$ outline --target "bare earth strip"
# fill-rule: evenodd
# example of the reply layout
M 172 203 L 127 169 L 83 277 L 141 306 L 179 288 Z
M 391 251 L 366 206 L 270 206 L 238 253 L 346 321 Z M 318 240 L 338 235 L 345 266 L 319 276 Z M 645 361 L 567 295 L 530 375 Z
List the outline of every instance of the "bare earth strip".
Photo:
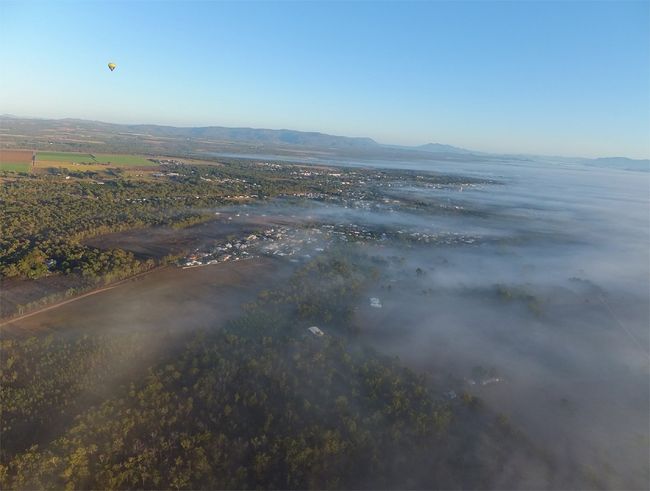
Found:
M 14 150 L 0 149 L 0 162 L 11 162 L 18 163 L 16 162 L 27 163 L 31 163 L 33 154 L 32 150 Z
M 155 333 L 168 331 L 218 327 L 241 314 L 241 305 L 255 299 L 259 291 L 286 280 L 295 266 L 268 258 L 257 258 L 252 260 L 223 263 L 185 270 L 175 267 L 158 268 L 142 274 L 135 282 L 132 278 L 59 303 L 17 318 L 9 319 L 0 323 L 0 336 L 7 338 L 19 338 L 62 331 L 71 332 L 107 332 L 116 333 L 143 329 Z
M 116 288 L 128 282 L 133 281 L 141 277 L 152 273 L 165 267 L 164 265 L 163 267 L 155 268 L 111 284 L 108 286 L 90 291 L 66 300 L 61 301 L 22 315 L 10 318 L 0 322 L 0 327 L 20 321 L 33 316 L 41 314 L 45 312 L 79 300 L 84 298 Z

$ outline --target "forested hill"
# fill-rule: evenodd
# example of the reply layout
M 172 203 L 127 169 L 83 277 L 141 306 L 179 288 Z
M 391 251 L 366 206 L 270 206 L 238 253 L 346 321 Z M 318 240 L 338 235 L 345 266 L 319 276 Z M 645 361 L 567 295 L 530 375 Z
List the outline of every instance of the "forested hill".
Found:
M 208 140 L 213 143 L 234 143 L 250 145 L 287 146 L 314 148 L 346 149 L 365 149 L 380 148 L 379 144 L 370 138 L 339 136 L 316 132 L 309 132 L 286 129 L 237 128 L 216 126 L 196 127 L 181 127 L 147 124 L 116 124 L 76 119 L 62 119 L 58 120 L 42 119 L 26 119 L 0 116 L 1 126 L 7 131 L 11 130 L 12 136 L 30 136 L 34 137 L 47 136 L 63 142 L 67 133 L 75 137 L 76 141 L 83 141 L 86 133 L 93 134 L 109 142 L 113 139 L 130 136 L 160 138 Z M 0 138 L 4 137 L 0 132 Z
M 155 136 L 176 136 L 208 139 L 256 144 L 292 145 L 313 147 L 336 148 L 355 148 L 376 147 L 380 145 L 369 137 L 351 137 L 330 135 L 318 132 L 307 132 L 285 129 L 278 129 L 236 128 L 213 126 L 203 127 L 176 127 L 152 125 L 129 125 L 125 129 L 129 131 L 137 132 Z

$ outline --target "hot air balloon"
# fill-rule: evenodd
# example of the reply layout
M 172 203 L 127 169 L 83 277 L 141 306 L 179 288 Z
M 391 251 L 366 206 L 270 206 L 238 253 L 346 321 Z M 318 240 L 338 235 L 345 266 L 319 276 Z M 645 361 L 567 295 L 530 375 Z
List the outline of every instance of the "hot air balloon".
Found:
M 108 64 L 108 68 L 112 71 L 116 68 L 116 64 L 112 62 L 111 62 L 109 63 Z

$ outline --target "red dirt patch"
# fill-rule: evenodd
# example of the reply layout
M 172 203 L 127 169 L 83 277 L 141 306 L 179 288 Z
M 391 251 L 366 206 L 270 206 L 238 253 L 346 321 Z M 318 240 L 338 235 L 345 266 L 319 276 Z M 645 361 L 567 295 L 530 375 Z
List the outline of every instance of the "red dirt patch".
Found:
M 32 161 L 33 151 L 29 150 L 12 150 L 0 149 L 0 162 L 23 163 L 31 163 Z

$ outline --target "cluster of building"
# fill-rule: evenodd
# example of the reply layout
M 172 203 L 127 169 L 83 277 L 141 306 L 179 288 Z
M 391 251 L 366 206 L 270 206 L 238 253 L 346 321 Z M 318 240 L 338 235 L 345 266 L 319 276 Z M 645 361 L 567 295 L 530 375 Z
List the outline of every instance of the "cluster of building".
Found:
M 180 177 L 181 175 L 180 173 L 176 172 L 155 172 L 157 173 L 152 173 L 152 176 L 155 177 Z
M 470 244 L 470 245 L 475 243 L 480 239 L 477 237 L 463 234 L 456 232 L 439 232 L 435 233 L 419 232 L 410 232 L 406 230 L 398 230 L 396 233 L 401 240 L 406 240 L 410 242 L 417 242 L 429 244 L 447 245 Z
M 208 250 L 204 251 L 197 250 L 185 258 L 181 263 L 184 268 L 207 265 L 252 258 L 263 255 L 280 257 L 301 255 L 306 258 L 312 257 L 310 253 L 323 251 L 323 247 L 317 247 L 321 242 L 321 231 L 315 229 L 301 230 L 282 226 L 269 228 L 260 233 L 252 234 L 240 239 L 225 242 L 215 246 Z
M 269 228 L 262 232 L 249 235 L 240 239 L 219 244 L 208 250 L 202 251 L 197 250 L 182 262 L 184 267 L 190 267 L 243 259 L 263 255 L 281 257 L 299 257 L 309 258 L 314 254 L 322 251 L 325 246 L 334 242 L 382 242 L 392 240 L 410 243 L 433 244 L 443 245 L 476 244 L 479 239 L 475 236 L 470 236 L 455 232 L 428 232 L 407 230 L 397 230 L 385 227 L 351 223 L 330 224 L 319 222 L 313 222 L 299 226 L 291 227 L 282 225 Z M 249 217 L 249 213 L 235 213 L 222 217 L 226 220 L 231 221 L 243 215 Z M 233 199 L 244 199 L 250 196 L 243 195 L 229 197 Z M 136 200 L 146 201 L 145 197 Z
M 463 244 L 473 244 L 480 240 L 476 237 L 455 232 L 414 232 L 408 229 L 398 230 L 393 230 L 383 227 L 372 227 L 365 225 L 359 225 L 351 223 L 333 225 L 329 224 L 321 225 L 322 229 L 328 231 L 331 236 L 345 242 L 356 241 L 385 241 L 389 239 L 418 243 L 446 245 Z
M 478 380 L 470 379 L 469 378 L 464 380 L 468 385 L 473 386 L 477 385 L 484 386 L 500 383 L 504 381 L 505 380 L 501 377 L 489 377 Z
M 208 251 L 196 251 L 183 262 L 185 267 L 239 260 L 257 255 L 280 256 L 301 256 L 307 258 L 327 244 L 334 242 L 375 242 L 394 241 L 403 243 L 441 245 L 478 244 L 481 239 L 477 236 L 468 235 L 456 232 L 419 229 L 409 226 L 400 228 L 380 223 L 347 222 L 329 223 L 321 217 L 307 216 L 305 221 L 292 227 L 280 226 L 234 241 L 218 245 Z M 338 206 L 382 214 L 400 211 L 403 206 L 409 206 L 400 199 L 377 192 L 377 186 L 366 187 L 352 186 L 340 195 L 309 191 L 281 194 L 275 198 L 296 197 L 320 201 L 333 202 Z M 353 171 L 336 173 L 326 172 L 319 169 L 298 169 L 290 171 L 295 177 L 305 179 L 326 174 L 335 184 L 342 181 L 363 184 L 369 182 L 386 186 L 397 178 L 413 183 L 415 176 L 401 177 L 374 171 L 371 175 L 357 173 Z M 214 182 L 228 182 L 240 184 L 236 192 L 221 198 L 240 203 L 259 199 L 245 179 L 200 176 L 204 180 Z M 429 186 L 447 186 L 451 184 L 428 182 L 425 175 L 421 184 Z M 258 165 L 274 169 L 282 169 L 280 165 L 261 161 Z M 231 213 L 225 219 L 231 221 L 240 214 Z M 250 190 L 241 192 L 242 183 Z M 469 187 L 473 184 L 463 184 Z
M 370 300 L 370 306 L 374 308 L 382 308 L 382 304 L 379 298 L 375 297 L 371 297 Z
M 261 235 L 251 234 L 246 237 L 238 240 L 228 241 L 207 251 L 196 250 L 191 254 L 185 258 L 181 265 L 185 268 L 215 264 L 231 261 L 237 261 L 255 256 L 249 250 L 257 241 L 267 239 L 266 235 Z
M 147 159 L 150 161 L 158 165 L 165 166 L 181 166 L 186 164 L 182 161 L 174 159 Z
M 255 194 L 251 194 L 249 195 L 244 194 L 240 195 L 227 195 L 222 197 L 225 199 L 240 200 L 257 199 L 259 195 Z
M 291 193 L 281 193 L 276 196 L 282 198 L 286 198 L 291 197 L 289 198 L 297 197 L 306 198 L 316 200 L 322 200 L 327 198 L 329 196 L 322 193 L 316 192 L 295 192 Z
M 303 253 L 307 257 L 312 256 L 304 251 L 305 246 L 309 244 L 313 244 L 317 239 L 313 236 L 320 231 L 313 230 L 311 234 L 307 231 L 301 231 L 283 226 L 276 229 L 270 229 L 274 235 L 273 239 L 262 245 L 260 252 L 266 255 L 283 257 L 286 256 L 295 256 Z
M 261 167 L 266 167 L 273 170 L 279 170 L 283 169 L 283 166 L 279 164 L 275 163 L 263 162 L 257 162 L 256 166 L 257 165 Z

